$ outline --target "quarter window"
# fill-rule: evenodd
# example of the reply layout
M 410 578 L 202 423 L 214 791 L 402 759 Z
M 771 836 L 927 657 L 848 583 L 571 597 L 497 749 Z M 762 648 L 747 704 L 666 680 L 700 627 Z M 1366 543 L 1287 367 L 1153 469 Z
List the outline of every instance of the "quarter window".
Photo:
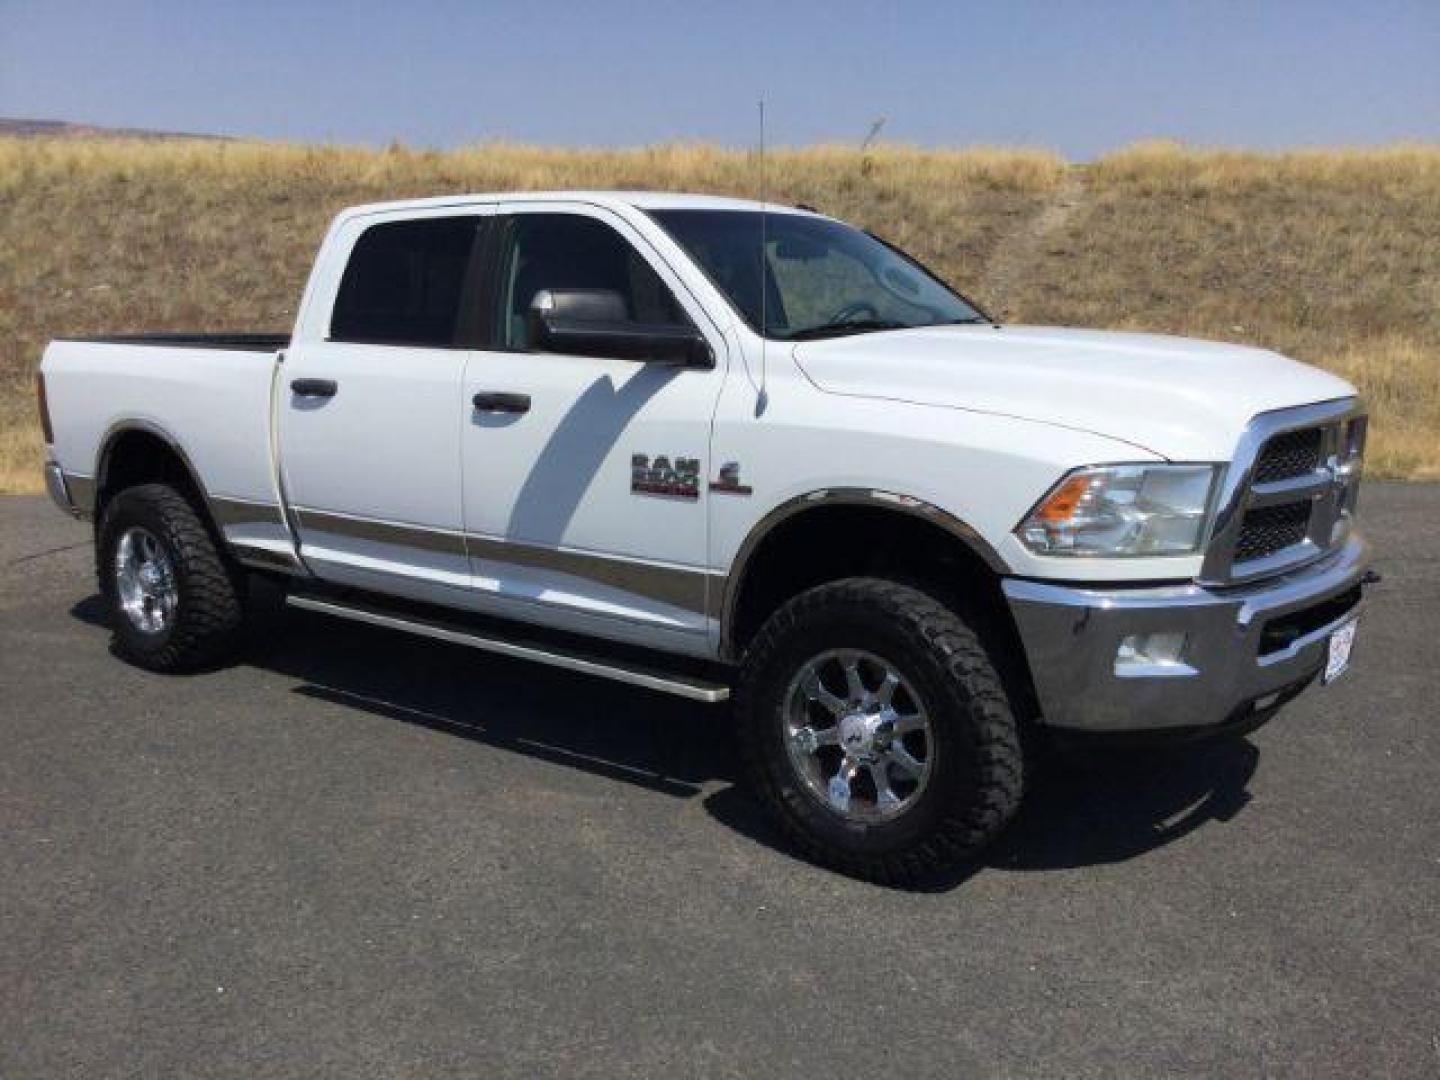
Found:
M 455 343 L 457 322 L 480 219 L 473 217 L 435 218 L 382 223 L 368 227 L 355 243 L 336 298 L 331 325 L 331 340 L 340 341 L 444 347 Z

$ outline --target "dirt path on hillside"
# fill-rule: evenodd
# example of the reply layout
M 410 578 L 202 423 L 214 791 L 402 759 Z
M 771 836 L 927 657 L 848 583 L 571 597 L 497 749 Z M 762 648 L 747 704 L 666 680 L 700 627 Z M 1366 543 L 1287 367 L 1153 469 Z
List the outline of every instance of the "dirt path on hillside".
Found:
M 986 269 L 983 280 L 984 296 L 989 300 L 992 314 L 1003 320 L 1012 315 L 1027 274 L 1046 253 L 1046 246 L 1083 204 L 1087 195 L 1083 167 L 1072 166 L 1063 181 L 1040 212 L 1026 220 L 996 246 L 994 255 Z

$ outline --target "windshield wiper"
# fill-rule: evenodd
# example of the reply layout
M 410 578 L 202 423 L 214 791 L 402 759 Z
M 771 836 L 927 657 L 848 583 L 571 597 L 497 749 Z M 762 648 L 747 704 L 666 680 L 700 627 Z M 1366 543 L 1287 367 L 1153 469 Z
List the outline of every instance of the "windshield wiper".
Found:
M 854 319 L 801 329 L 790 334 L 788 339 L 798 341 L 874 331 L 905 329 L 910 325 L 892 320 L 872 319 Z
M 990 319 L 976 315 L 937 322 L 929 325 L 939 326 L 944 325 L 973 325 L 978 324 L 991 325 L 995 325 Z

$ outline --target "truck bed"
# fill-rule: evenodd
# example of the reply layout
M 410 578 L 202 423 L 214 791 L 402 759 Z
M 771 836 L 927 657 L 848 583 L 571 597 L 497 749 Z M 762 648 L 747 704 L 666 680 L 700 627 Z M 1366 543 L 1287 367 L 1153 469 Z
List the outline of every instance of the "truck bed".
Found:
M 155 437 L 180 450 L 230 542 L 286 549 L 289 540 L 280 509 L 271 433 L 277 354 L 289 344 L 289 334 L 231 333 L 153 333 L 62 339 L 49 344 L 42 365 L 49 405 L 55 424 L 51 455 L 72 491 L 93 493 L 102 476 L 103 455 L 112 440 L 129 431 Z

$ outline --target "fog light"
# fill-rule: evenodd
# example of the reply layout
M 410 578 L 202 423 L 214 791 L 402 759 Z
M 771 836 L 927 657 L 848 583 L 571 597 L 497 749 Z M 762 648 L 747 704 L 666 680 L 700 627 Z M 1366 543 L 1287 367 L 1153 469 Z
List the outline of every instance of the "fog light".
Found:
M 1182 661 L 1188 636 L 1181 631 L 1129 635 L 1122 640 L 1115 657 L 1115 672 L 1117 676 L 1135 676 L 1180 675 L 1193 674 L 1194 670 Z

